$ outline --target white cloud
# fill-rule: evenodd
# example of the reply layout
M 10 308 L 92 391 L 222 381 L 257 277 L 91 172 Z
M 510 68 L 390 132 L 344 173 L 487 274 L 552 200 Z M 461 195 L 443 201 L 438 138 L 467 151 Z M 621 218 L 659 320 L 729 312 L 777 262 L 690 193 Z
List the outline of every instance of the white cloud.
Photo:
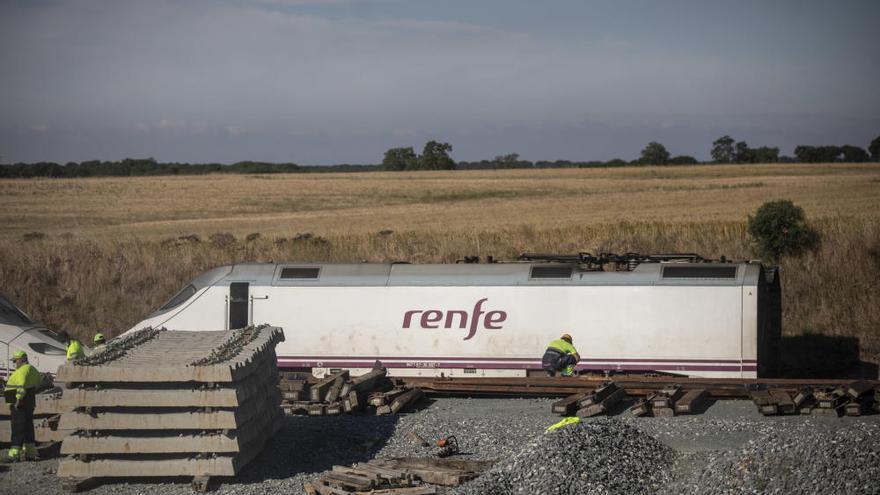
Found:
M 30 131 L 36 133 L 44 133 L 48 132 L 49 128 L 50 127 L 46 124 L 40 123 L 42 124 L 35 124 L 30 126 Z

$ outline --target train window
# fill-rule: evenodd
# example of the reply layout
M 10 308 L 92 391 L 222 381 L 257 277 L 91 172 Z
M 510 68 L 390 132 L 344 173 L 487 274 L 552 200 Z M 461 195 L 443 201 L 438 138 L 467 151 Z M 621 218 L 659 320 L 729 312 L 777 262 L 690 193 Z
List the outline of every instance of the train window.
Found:
M 60 341 L 57 333 L 51 330 L 47 329 L 39 329 L 38 332 L 43 335 L 55 341 L 60 343 Z
M 531 269 L 530 279 L 570 279 L 572 274 L 573 268 L 570 266 L 533 266 Z
M 319 277 L 320 267 L 289 267 L 281 269 L 280 279 L 316 279 Z
M 166 310 L 171 309 L 181 304 L 187 300 L 195 294 L 196 288 L 192 285 L 188 285 L 173 297 L 164 305 L 159 310 Z
M 66 350 L 62 348 L 58 347 L 45 343 L 41 343 L 29 343 L 28 346 L 34 351 L 41 354 L 50 355 L 66 355 Z
M 736 279 L 737 266 L 663 266 L 662 278 L 697 279 Z

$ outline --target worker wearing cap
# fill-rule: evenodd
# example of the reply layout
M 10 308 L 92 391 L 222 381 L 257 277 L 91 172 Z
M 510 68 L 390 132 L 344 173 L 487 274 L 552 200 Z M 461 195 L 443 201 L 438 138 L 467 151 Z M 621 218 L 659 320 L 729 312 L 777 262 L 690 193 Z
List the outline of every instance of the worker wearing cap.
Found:
M 578 352 L 572 343 L 572 337 L 568 334 L 563 334 L 560 339 L 552 341 L 548 346 L 542 358 L 542 368 L 547 372 L 549 376 L 555 376 L 556 372 L 561 372 L 563 376 L 573 376 L 575 366 L 580 359 Z
M 59 340 L 66 345 L 67 356 L 66 354 L 67 361 L 75 361 L 84 357 L 85 355 L 84 349 L 78 340 L 70 338 L 69 334 L 65 331 L 61 331 L 58 335 Z
M 93 339 L 94 348 L 93 348 L 96 352 L 100 351 L 106 347 L 105 336 L 101 333 L 96 333 Z
M 37 460 L 37 453 L 35 442 L 33 415 L 36 403 L 35 399 L 36 391 L 42 380 L 42 376 L 36 368 L 29 364 L 27 354 L 23 351 L 17 351 L 13 356 L 12 360 L 17 368 L 9 377 L 4 390 L 4 396 L 11 412 L 11 445 L 8 451 L 6 461 Z

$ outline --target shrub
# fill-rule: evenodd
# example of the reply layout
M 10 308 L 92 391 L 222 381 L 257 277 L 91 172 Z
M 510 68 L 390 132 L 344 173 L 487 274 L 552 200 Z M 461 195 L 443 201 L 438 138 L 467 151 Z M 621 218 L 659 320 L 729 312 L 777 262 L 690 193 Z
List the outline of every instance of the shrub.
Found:
M 757 211 L 755 215 L 748 218 L 748 229 L 759 253 L 763 256 L 775 261 L 784 256 L 796 256 L 817 246 L 819 239 L 818 232 L 808 225 L 802 209 L 789 200 L 779 200 L 764 203 Z

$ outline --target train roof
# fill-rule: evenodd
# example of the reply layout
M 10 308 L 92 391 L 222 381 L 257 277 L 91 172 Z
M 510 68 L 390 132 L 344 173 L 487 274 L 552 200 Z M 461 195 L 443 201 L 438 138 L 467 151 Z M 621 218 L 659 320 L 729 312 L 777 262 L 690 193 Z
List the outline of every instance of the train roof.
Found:
M 651 285 L 756 286 L 764 270 L 760 262 L 714 263 L 641 263 L 631 271 L 583 271 L 574 263 L 519 262 L 480 264 L 470 263 L 446 264 L 365 263 L 354 264 L 340 263 L 284 263 L 238 264 L 215 268 L 195 279 L 192 284 L 198 289 L 211 285 L 227 285 L 234 282 L 248 282 L 255 285 L 272 286 L 508 286 L 516 285 L 553 286 L 636 286 Z

